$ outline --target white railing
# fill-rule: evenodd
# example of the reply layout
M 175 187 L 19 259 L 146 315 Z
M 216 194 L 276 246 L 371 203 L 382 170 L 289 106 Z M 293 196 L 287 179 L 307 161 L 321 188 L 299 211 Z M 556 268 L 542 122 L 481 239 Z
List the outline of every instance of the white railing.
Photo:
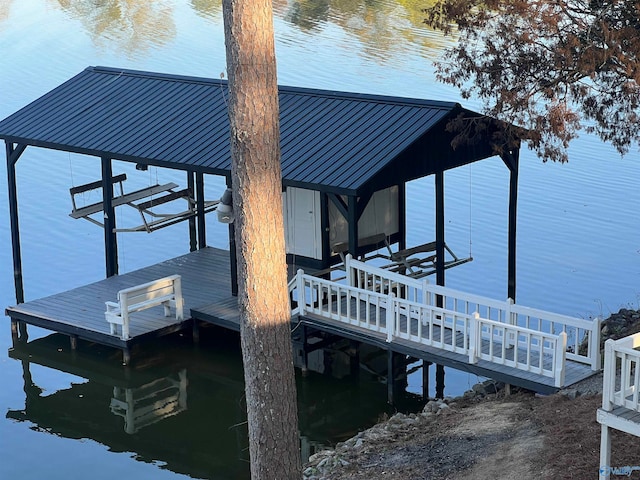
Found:
M 617 340 L 608 339 L 605 343 L 603 384 L 603 410 L 610 411 L 618 405 L 632 410 L 640 411 L 640 351 L 634 349 L 640 346 L 640 333 Z M 619 384 L 616 380 L 617 371 L 620 375 Z
M 470 346 L 469 359 L 470 363 L 475 363 L 480 359 L 549 377 L 554 378 L 556 388 L 564 385 L 565 369 L 566 341 L 567 334 L 563 332 L 557 335 L 541 332 L 509 324 L 481 318 L 478 313 L 475 313 L 470 332 Z
M 587 364 L 595 371 L 600 369 L 600 318 L 588 320 L 558 314 L 515 304 L 510 300 L 502 301 L 458 291 L 450 288 L 434 285 L 425 280 L 418 280 L 384 270 L 353 259 L 348 254 L 345 263 L 348 284 L 360 288 L 394 293 L 397 297 L 444 309 L 462 315 L 470 316 L 477 312 L 481 318 L 528 329 L 551 335 L 558 335 L 562 332 L 566 333 L 566 358 L 581 363 Z
M 352 259 L 350 253 L 345 260 L 346 280 L 347 284 L 354 287 L 388 293 L 392 293 L 398 298 L 416 302 L 424 303 L 424 297 L 423 292 L 427 291 L 428 279 L 419 280 L 383 269 Z
M 600 480 L 610 479 L 612 474 L 616 474 L 617 467 L 611 467 L 611 441 L 610 428 L 616 429 L 640 437 L 640 423 L 635 412 L 640 412 L 640 351 L 636 350 L 640 345 L 640 332 L 617 340 L 610 339 L 605 342 L 602 407 L 597 410 L 596 418 L 601 427 L 600 462 Z
M 393 296 L 354 287 L 305 274 L 303 270 L 299 270 L 296 276 L 295 289 L 291 294 L 292 299 L 298 304 L 295 310 L 297 314 L 302 315 L 309 313 L 325 318 L 386 334 L 390 342 L 393 332 L 386 327 L 392 325 L 393 321 L 391 317 L 392 308 L 386 308 L 393 300 Z
M 393 323 L 392 338 L 399 338 L 424 345 L 435 347 L 465 355 L 469 354 L 469 337 L 470 323 L 474 320 L 471 316 L 424 304 L 392 296 L 394 308 L 391 317 Z
M 355 286 L 316 277 L 299 270 L 294 280 L 290 282 L 291 300 L 296 304 L 291 313 L 303 316 L 310 314 L 382 334 L 390 344 L 398 338 L 413 343 L 418 347 L 422 345 L 438 348 L 468 356 L 470 364 L 482 360 L 554 378 L 555 386 L 560 387 L 564 384 L 567 333 L 552 334 L 483 318 L 476 312 L 469 314 L 395 296 L 409 291 L 400 287 L 412 286 L 413 279 L 401 286 L 397 283 L 384 283 L 388 280 L 406 280 L 370 277 L 375 283 L 369 283 L 366 276 L 358 275 L 359 283 Z M 376 285 L 389 288 L 372 289 Z

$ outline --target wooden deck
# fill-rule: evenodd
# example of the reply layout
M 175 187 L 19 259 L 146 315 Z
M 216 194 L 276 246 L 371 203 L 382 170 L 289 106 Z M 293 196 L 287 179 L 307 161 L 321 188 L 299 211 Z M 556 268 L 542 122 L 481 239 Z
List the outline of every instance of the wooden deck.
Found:
M 122 275 L 118 275 L 67 291 L 6 308 L 6 315 L 15 320 L 74 337 L 126 350 L 141 341 L 185 329 L 191 328 L 193 322 L 187 313 L 191 308 L 218 302 L 231 296 L 231 288 L 229 270 L 229 252 L 209 247 Z M 123 340 L 118 336 L 110 334 L 109 325 L 105 319 L 105 301 L 115 301 L 119 290 L 173 274 L 181 274 L 185 306 L 185 320 L 180 322 L 173 317 L 164 317 L 161 306 L 134 313 L 130 329 L 131 339 Z

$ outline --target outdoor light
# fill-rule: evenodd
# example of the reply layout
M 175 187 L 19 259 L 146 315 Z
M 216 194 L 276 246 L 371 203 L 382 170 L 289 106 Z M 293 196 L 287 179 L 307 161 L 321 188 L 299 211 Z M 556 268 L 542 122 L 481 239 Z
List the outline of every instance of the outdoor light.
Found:
M 232 190 L 229 188 L 227 188 L 221 197 L 220 202 L 217 207 L 217 214 L 219 222 L 229 224 L 234 222 L 234 216 L 232 204 Z

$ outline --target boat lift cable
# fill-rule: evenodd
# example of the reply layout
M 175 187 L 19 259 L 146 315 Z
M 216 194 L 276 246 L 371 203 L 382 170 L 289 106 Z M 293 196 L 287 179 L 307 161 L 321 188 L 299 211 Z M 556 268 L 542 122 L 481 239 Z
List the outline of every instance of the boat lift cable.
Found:
M 472 251 L 472 206 L 473 201 L 472 188 L 472 164 L 469 164 L 469 258 L 473 258 Z
M 73 165 L 72 161 L 71 152 L 66 152 L 68 153 L 69 163 L 70 173 L 71 185 L 72 187 L 75 186 L 74 182 L 73 169 Z

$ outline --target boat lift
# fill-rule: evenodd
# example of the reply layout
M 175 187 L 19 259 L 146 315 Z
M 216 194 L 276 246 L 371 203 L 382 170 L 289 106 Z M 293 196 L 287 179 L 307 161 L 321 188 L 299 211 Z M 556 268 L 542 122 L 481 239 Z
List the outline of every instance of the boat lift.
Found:
M 124 184 L 126 180 L 126 174 L 119 174 L 111 178 L 112 185 L 117 186 L 118 194 L 113 196 L 112 203 L 113 207 L 126 205 L 136 210 L 141 216 L 141 224 L 132 227 L 116 228 L 114 232 L 151 232 L 183 221 L 193 217 L 197 214 L 196 202 L 191 191 L 187 189 L 179 189 L 177 183 L 155 184 L 145 188 L 125 193 Z M 70 188 L 72 206 L 71 217 L 75 219 L 84 219 L 104 228 L 104 222 L 95 217 L 103 211 L 103 205 L 102 201 L 79 207 L 77 196 L 102 188 L 102 181 L 96 181 Z M 181 208 L 176 211 L 168 213 L 158 211 L 157 207 L 174 203 L 180 200 L 186 201 L 186 208 Z M 204 214 L 215 210 L 219 204 L 218 200 L 204 202 Z

